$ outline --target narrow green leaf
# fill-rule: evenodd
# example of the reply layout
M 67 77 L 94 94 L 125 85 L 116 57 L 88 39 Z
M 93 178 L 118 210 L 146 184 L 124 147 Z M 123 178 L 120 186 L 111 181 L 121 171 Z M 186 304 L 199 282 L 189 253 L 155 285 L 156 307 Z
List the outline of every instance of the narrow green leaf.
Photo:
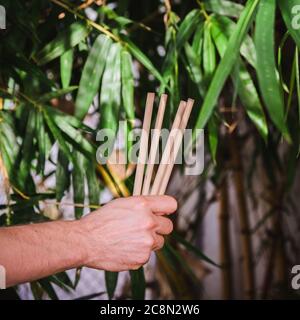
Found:
M 50 299 L 54 300 L 58 300 L 58 297 L 49 279 L 45 278 L 37 281 L 43 289 L 48 295 Z
M 122 89 L 122 96 L 123 106 L 128 120 L 133 121 L 135 117 L 134 112 L 134 82 L 132 70 L 132 62 L 131 55 L 124 49 L 123 48 L 121 55 L 121 67 Z
M 37 171 L 42 173 L 44 170 L 45 163 L 46 159 L 46 135 L 43 117 L 41 112 L 38 112 L 36 116 L 36 134 L 38 146 L 38 160 Z
M 56 169 L 56 199 L 57 201 L 61 201 L 62 197 L 64 196 L 64 192 L 69 188 L 70 182 L 68 168 L 69 161 L 65 154 L 60 150 L 59 149 L 58 155 Z
M 256 68 L 256 50 L 255 45 L 252 38 L 251 39 L 250 35 L 246 34 L 244 39 L 242 42 L 240 49 L 240 53 L 253 68 Z M 224 16 L 213 15 L 212 20 L 219 25 L 220 29 L 224 35 L 228 38 L 230 38 L 230 37 L 236 28 L 236 23 L 231 20 L 230 18 Z
M 64 89 L 68 87 L 69 87 L 72 75 L 73 59 L 73 48 L 70 49 L 61 55 L 60 60 L 60 74 L 61 78 L 62 86 Z
M 203 43 L 204 35 L 204 24 L 202 23 L 200 23 L 197 28 L 195 32 L 195 34 L 193 40 L 192 46 L 193 50 L 198 57 L 202 56 Z
M 125 45 L 135 58 L 151 73 L 154 77 L 158 79 L 161 83 L 166 85 L 164 79 L 160 73 L 155 67 L 149 58 L 132 42 L 129 38 L 122 34 L 122 38 L 125 44 Z
M 220 266 L 204 254 L 197 248 L 180 236 L 178 233 L 174 232 L 172 233 L 172 237 L 176 240 L 181 244 L 185 246 L 188 250 L 192 252 L 201 259 L 213 265 L 213 266 L 220 267 Z
M 293 38 L 299 49 L 300 47 L 300 5 L 299 0 L 276 0 L 279 5 L 281 12 L 282 15 L 289 32 Z
M 76 165 L 76 162 L 74 156 L 70 150 L 69 147 L 65 141 L 65 140 L 60 131 L 56 125 L 50 113 L 44 109 L 43 109 L 45 120 L 49 128 L 49 129 L 56 140 L 57 140 L 61 150 L 62 150 L 69 160 L 71 162 L 75 165 Z
M 19 167 L 17 171 L 18 183 L 18 184 L 23 191 L 26 188 L 30 174 L 31 164 L 31 162 L 34 156 L 34 146 L 35 128 L 36 122 L 35 117 L 36 119 L 36 114 L 34 110 L 30 110 L 26 127 L 26 130 L 22 146 L 20 150 L 21 154 L 21 159 Z
M 262 95 L 267 109 L 268 109 L 270 117 L 276 126 L 287 140 L 290 141 L 288 129 L 286 125 L 284 116 L 285 112 L 283 92 L 282 88 L 280 84 L 279 77 L 276 66 L 275 57 L 274 27 L 275 19 L 276 0 L 266 0 L 260 3 L 259 9 L 256 21 L 255 41 L 257 53 L 257 74 Z
M 211 79 L 216 67 L 216 56 L 215 47 L 212 40 L 211 33 L 211 23 L 209 22 L 205 24 L 204 31 L 203 52 L 203 66 L 204 72 L 206 79 Z
M 57 37 L 49 43 L 39 52 L 37 54 L 35 58 L 40 66 L 47 63 L 60 56 L 67 51 L 78 44 L 84 39 L 85 39 L 89 32 L 89 28 L 84 23 L 80 22 L 75 22 L 63 31 L 59 33 Z
M 229 16 L 237 18 L 240 17 L 241 14 L 244 8 L 244 6 L 240 4 L 231 1 L 221 0 L 204 0 L 204 5 L 206 10 L 209 11 L 225 16 Z
M 100 96 L 100 111 L 101 109 L 100 128 L 103 129 L 111 129 L 116 136 L 118 127 L 120 106 L 121 104 L 121 70 L 120 66 L 121 60 L 121 51 L 122 47 L 118 43 L 114 43 L 111 47 L 107 60 L 106 66 L 103 77 L 102 82 Z
M 259 0 L 249 0 L 244 10 L 241 15 L 236 28 L 230 39 L 224 56 L 218 66 L 211 83 L 206 96 L 203 103 L 200 113 L 197 120 L 195 128 L 204 128 L 211 115 L 227 78 L 232 70 L 238 56 L 241 44 L 252 22 L 256 12 L 256 9 L 259 3 Z
M 115 272 L 105 271 L 105 277 L 106 285 L 108 296 L 110 300 L 113 298 L 115 290 L 117 285 L 118 277 L 118 272 Z
M 268 133 L 267 121 L 266 121 L 264 112 L 257 91 L 250 74 L 247 70 L 245 65 L 241 59 L 237 59 L 238 63 L 234 69 L 232 73 L 232 78 L 236 88 L 239 96 L 243 105 L 246 109 L 247 114 L 254 123 L 262 136 L 266 141 Z M 217 20 L 212 19 L 212 35 L 220 56 L 223 57 L 225 53 L 228 44 L 228 40 Z
M 211 155 L 214 163 L 215 164 L 217 163 L 216 154 L 217 156 L 218 138 L 218 128 L 215 117 L 213 116 L 212 116 L 209 121 L 208 124 L 208 137 Z
M 74 203 L 77 204 L 83 205 L 84 204 L 85 196 L 85 191 L 84 187 L 85 181 L 85 177 L 83 168 L 86 168 L 85 164 L 84 166 L 85 161 L 84 157 L 81 153 L 74 151 L 73 152 L 76 159 L 77 166 L 74 167 L 72 171 L 72 175 L 73 195 Z M 75 218 L 78 219 L 82 216 L 83 212 L 83 207 L 79 207 L 75 206 Z
M 42 103 L 50 101 L 52 99 L 57 98 L 66 94 L 70 93 L 79 87 L 75 86 L 70 86 L 72 87 L 68 87 L 51 92 L 44 94 L 37 100 L 40 103 Z
M 188 41 L 198 25 L 203 18 L 199 9 L 194 9 L 187 14 L 184 19 L 181 23 L 177 34 L 176 43 L 176 49 L 179 51 L 187 41 Z
M 94 164 L 91 166 L 90 164 L 89 167 L 86 171 L 87 183 L 88 187 L 89 201 L 90 205 L 97 205 L 99 204 L 100 190 L 99 180 L 97 178 L 96 173 L 96 169 Z
M 75 116 L 81 120 L 86 114 L 96 94 L 99 89 L 100 80 L 102 76 L 108 56 L 108 53 L 111 46 L 112 42 L 110 38 L 106 36 L 101 34 L 96 39 L 92 47 L 84 67 L 80 81 L 78 93 L 76 98 L 75 107 Z
M 131 281 L 131 285 L 132 299 L 135 300 L 144 300 L 145 298 L 146 283 L 145 278 L 143 266 L 137 270 L 131 270 L 130 273 Z

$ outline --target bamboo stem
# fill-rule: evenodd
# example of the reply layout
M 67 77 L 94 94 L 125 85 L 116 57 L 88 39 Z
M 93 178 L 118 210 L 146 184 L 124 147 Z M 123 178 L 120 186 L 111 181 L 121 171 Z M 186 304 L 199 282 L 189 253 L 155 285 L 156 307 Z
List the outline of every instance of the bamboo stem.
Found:
M 184 112 L 186 106 L 186 102 L 185 101 L 181 101 L 178 108 L 172 127 L 168 138 L 166 144 L 162 157 L 156 176 L 150 193 L 151 195 L 155 195 L 158 194 L 159 188 L 166 169 L 168 163 L 169 155 L 171 152 L 174 137 L 172 136 L 175 130 L 179 128 L 183 112 Z
M 233 298 L 232 273 L 232 262 L 230 240 L 229 215 L 229 208 L 228 197 L 229 199 L 228 190 L 228 184 L 226 171 L 223 180 L 222 178 L 221 184 L 219 190 L 219 214 L 220 248 L 220 263 L 222 267 L 222 299 L 228 300 Z
M 236 195 L 239 214 L 240 230 L 240 234 L 242 249 L 243 280 L 244 284 L 244 293 L 246 299 L 255 299 L 255 279 L 253 259 L 252 239 L 251 238 L 249 218 L 249 214 L 246 201 L 244 185 L 243 176 L 243 171 L 240 150 L 237 144 L 236 138 L 236 133 L 232 133 L 230 141 L 231 154 L 233 163 L 233 174 L 234 186 Z
M 160 186 L 158 193 L 159 195 L 163 195 L 167 189 L 168 183 L 170 179 L 173 168 L 175 164 L 178 152 L 180 148 L 186 127 L 194 104 L 194 100 L 192 99 L 188 99 L 184 113 L 181 120 L 178 132 L 176 134 L 173 146 L 170 155 L 167 166 L 164 173 L 163 177 L 161 181 Z
M 133 195 L 140 195 L 141 193 L 143 181 L 144 169 L 147 156 L 148 148 L 148 142 L 151 122 L 153 107 L 155 95 L 154 93 L 148 93 L 147 96 L 145 112 L 144 116 L 142 134 L 140 140 L 140 147 L 138 161 L 135 178 L 134 185 Z
M 142 194 L 145 195 L 149 194 L 151 180 L 154 166 L 158 148 L 162 124 L 168 96 L 166 94 L 162 94 L 156 119 L 153 137 L 152 138 L 151 145 L 147 167 L 143 185 Z

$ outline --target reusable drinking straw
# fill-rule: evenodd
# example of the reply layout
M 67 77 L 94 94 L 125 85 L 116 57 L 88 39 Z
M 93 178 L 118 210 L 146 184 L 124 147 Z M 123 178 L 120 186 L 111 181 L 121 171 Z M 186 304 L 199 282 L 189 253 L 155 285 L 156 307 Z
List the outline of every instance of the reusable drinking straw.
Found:
M 179 128 L 181 121 L 182 116 L 186 106 L 186 102 L 185 101 L 181 101 L 178 108 L 169 136 L 167 140 L 166 144 L 158 170 L 154 180 L 153 186 L 152 186 L 150 194 L 152 195 L 156 195 L 158 194 L 161 182 L 168 164 L 169 159 L 174 139 L 174 134 Z
M 194 100 L 190 99 L 188 99 L 185 110 L 180 123 L 179 129 L 176 133 L 175 139 L 172 148 L 167 166 L 163 177 L 159 183 L 159 189 L 158 194 L 162 196 L 165 192 L 169 182 L 173 168 L 175 164 L 176 158 L 181 145 L 184 134 L 194 103 Z
M 143 128 L 140 140 L 140 147 L 137 166 L 134 184 L 133 195 L 140 195 L 141 193 L 142 188 L 144 171 L 145 163 L 147 158 L 148 146 L 148 142 L 151 122 L 153 107 L 155 95 L 154 93 L 148 93 L 147 95 L 145 111 L 143 123 Z
M 154 133 L 152 137 L 151 146 L 148 160 L 147 167 L 143 184 L 142 194 L 145 195 L 149 194 L 150 187 L 152 175 L 158 148 L 159 144 L 160 136 L 161 129 L 164 115 L 168 96 L 166 94 L 162 94 L 160 101 L 159 108 L 157 114 L 154 130 Z

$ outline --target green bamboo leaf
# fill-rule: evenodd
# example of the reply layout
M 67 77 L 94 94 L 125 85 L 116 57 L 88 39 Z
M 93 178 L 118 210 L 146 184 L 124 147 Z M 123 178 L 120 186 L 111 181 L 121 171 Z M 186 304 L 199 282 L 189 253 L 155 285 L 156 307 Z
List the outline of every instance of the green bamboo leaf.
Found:
M 173 232 L 171 237 L 172 237 L 177 241 L 184 246 L 190 251 L 192 252 L 201 259 L 214 266 L 219 267 L 221 267 L 220 266 L 208 257 L 201 251 L 183 238 L 177 233 L 175 232 Z
M 229 16 L 237 18 L 239 18 L 244 8 L 244 6 L 231 1 L 221 0 L 204 0 L 204 6 L 207 11 L 211 11 L 220 15 L 225 16 Z
M 99 89 L 100 80 L 102 76 L 105 66 L 108 53 L 112 43 L 111 39 L 105 35 L 100 34 L 97 38 L 94 43 L 92 47 L 84 67 L 80 81 L 78 93 L 76 98 L 75 107 L 75 116 L 81 120 L 86 114 L 96 94 Z
M 58 300 L 58 297 L 51 283 L 48 278 L 44 278 L 37 281 L 45 292 L 47 293 L 50 299 L 54 300 Z
M 21 160 L 17 172 L 18 185 L 23 191 L 28 185 L 28 180 L 30 176 L 31 162 L 34 156 L 35 151 L 34 144 L 36 119 L 36 114 L 34 110 L 30 110 L 26 127 L 26 130 L 22 146 L 20 150 L 21 154 Z
M 74 203 L 77 204 L 84 204 L 85 196 L 85 188 L 84 190 L 85 177 L 83 168 L 86 168 L 85 163 L 85 159 L 84 157 L 81 153 L 74 151 L 73 152 L 76 159 L 77 166 L 74 167 L 72 171 L 72 175 L 73 195 Z M 75 218 L 77 219 L 81 218 L 81 217 L 83 213 L 83 207 L 76 207 L 75 205 Z
M 60 60 L 60 74 L 61 78 L 62 86 L 64 89 L 68 87 L 69 87 L 72 75 L 73 59 L 73 48 L 70 49 L 61 55 Z
M 216 67 L 216 55 L 214 43 L 213 43 L 211 35 L 211 23 L 209 22 L 205 24 L 204 31 L 203 52 L 203 66 L 205 77 L 206 79 L 210 80 L 213 75 L 214 72 Z
M 69 161 L 65 154 L 60 150 L 59 150 L 57 159 L 56 172 L 56 199 L 57 201 L 61 201 L 62 197 L 64 196 L 64 192 L 69 188 L 70 182 L 68 168 Z
M 99 204 L 100 190 L 99 180 L 97 179 L 95 163 L 91 166 L 90 164 L 86 171 L 87 183 L 88 189 L 89 201 L 90 205 L 97 205 Z
M 59 33 L 57 37 L 49 43 L 40 51 L 36 54 L 35 58 L 40 66 L 41 65 L 45 64 L 60 56 L 64 53 L 78 44 L 85 39 L 89 32 L 89 28 L 84 23 L 80 22 L 75 22 L 63 31 Z
M 121 67 L 122 89 L 122 96 L 123 106 L 128 120 L 133 121 L 135 117 L 134 112 L 134 82 L 132 70 L 132 59 L 130 54 L 124 48 L 121 53 Z
M 14 164 L 16 160 L 17 156 L 19 152 L 19 145 L 15 134 L 16 130 L 13 121 L 12 116 L 8 113 L 0 110 L 0 119 L 3 121 L 0 121 L 0 147 L 1 155 L 3 159 L 6 169 L 10 178 L 15 174 L 14 168 Z
M 194 35 L 192 46 L 193 51 L 195 52 L 198 57 L 202 56 L 203 45 L 204 33 L 204 24 L 202 23 L 200 23 L 197 28 Z
M 95 146 L 90 143 L 76 127 L 75 129 L 72 125 L 72 117 L 63 116 L 52 108 L 45 106 L 44 110 L 45 109 L 49 115 L 51 113 L 51 117 L 55 123 L 56 128 L 61 131 L 61 136 L 66 140 L 77 150 L 82 152 L 88 157 L 95 155 Z M 77 124 L 75 120 L 74 124 Z M 71 121 L 67 121 L 70 120 L 71 118 Z
M 181 56 L 190 78 L 197 86 L 198 91 L 201 97 L 204 97 L 206 90 L 206 84 L 204 81 L 204 77 L 202 72 L 200 62 L 201 64 L 201 55 L 199 58 L 198 56 L 193 50 L 191 46 L 187 43 L 186 43 L 184 47 L 185 54 L 185 58 L 182 54 Z
M 218 140 L 218 126 L 216 120 L 214 116 L 212 116 L 209 121 L 208 124 L 208 137 L 211 155 L 214 163 L 215 164 L 217 163 L 216 154 L 217 156 Z
M 106 287 L 109 299 L 111 300 L 113 298 L 115 290 L 117 285 L 118 277 L 118 272 L 115 272 L 105 271 L 105 275 Z
M 257 5 L 259 4 L 259 0 L 249 0 L 244 10 L 241 15 L 236 28 L 234 32 L 230 38 L 225 54 L 218 66 L 215 73 L 205 98 L 199 115 L 196 124 L 195 128 L 204 128 L 212 113 L 215 106 L 220 93 L 221 93 L 223 86 L 233 67 L 239 54 L 240 47 L 243 40 L 252 22 L 256 12 Z
M 131 270 L 130 273 L 131 281 L 131 285 L 132 299 L 135 300 L 144 300 L 145 298 L 146 283 L 145 278 L 143 266 L 137 270 Z
M 122 41 L 123 39 L 125 45 L 135 58 L 154 76 L 158 80 L 163 84 L 166 85 L 165 81 L 161 74 L 160 73 L 155 67 L 149 58 L 125 35 L 122 35 Z
M 121 70 L 120 66 L 121 60 L 121 51 L 122 47 L 118 43 L 114 43 L 111 47 L 107 60 L 106 66 L 103 77 L 102 82 L 100 96 L 100 107 L 101 111 L 100 126 L 101 129 L 111 129 L 116 136 L 118 127 L 120 106 L 121 104 Z
M 72 87 L 68 87 L 51 92 L 44 94 L 37 100 L 37 102 L 42 103 L 50 101 L 52 99 L 60 97 L 66 94 L 70 93 L 78 88 L 77 86 L 70 86 Z
M 256 50 L 255 45 L 252 38 L 247 34 L 244 39 L 241 45 L 240 52 L 240 53 L 252 67 L 256 68 Z M 211 19 L 216 23 L 217 23 L 222 31 L 223 34 L 228 38 L 230 38 L 236 27 L 236 23 L 231 20 L 230 18 L 223 16 L 213 15 Z
M 176 48 L 179 52 L 183 46 L 190 38 L 196 28 L 203 19 L 200 10 L 196 9 L 194 9 L 187 14 L 184 19 L 180 24 L 176 39 Z
M 276 66 L 275 58 L 274 25 L 275 20 L 276 0 L 266 0 L 260 3 L 256 22 L 255 41 L 257 52 L 257 73 L 262 96 L 269 113 L 270 117 L 276 126 L 287 140 L 290 141 L 290 136 L 286 125 L 284 116 L 285 112 L 283 92 L 282 88 L 280 84 L 279 77 Z
M 176 60 L 178 55 L 185 44 L 188 41 L 199 24 L 201 24 L 203 20 L 200 10 L 194 9 L 187 15 L 181 23 L 178 30 L 176 37 L 175 42 L 170 45 L 169 49 L 164 62 L 163 70 L 164 80 L 165 78 L 167 83 L 172 74 L 172 69 Z
M 300 15 L 300 4 L 298 0 L 276 0 L 279 5 L 281 12 L 282 15 L 289 32 L 293 38 L 299 49 L 300 47 L 300 24 L 299 22 L 300 18 L 299 13 Z
M 45 109 L 43 109 L 44 117 L 47 124 L 53 136 L 58 142 L 60 148 L 64 153 L 69 160 L 69 161 L 75 165 L 76 165 L 76 162 L 74 156 L 70 150 L 69 147 L 66 142 L 59 129 L 56 125 L 51 114 Z
M 46 159 L 46 135 L 43 117 L 41 112 L 38 112 L 36 116 L 36 134 L 38 146 L 38 160 L 37 171 L 41 173 L 43 173 Z
M 232 73 L 232 78 L 242 103 L 246 109 L 247 114 L 256 126 L 262 136 L 266 141 L 268 133 L 268 129 L 263 108 L 260 101 L 256 88 L 250 75 L 241 59 L 238 59 L 238 63 L 236 67 Z M 220 26 L 217 20 L 212 19 L 212 35 L 220 56 L 223 57 L 225 53 L 228 44 L 228 40 L 226 36 L 223 32 L 224 29 Z

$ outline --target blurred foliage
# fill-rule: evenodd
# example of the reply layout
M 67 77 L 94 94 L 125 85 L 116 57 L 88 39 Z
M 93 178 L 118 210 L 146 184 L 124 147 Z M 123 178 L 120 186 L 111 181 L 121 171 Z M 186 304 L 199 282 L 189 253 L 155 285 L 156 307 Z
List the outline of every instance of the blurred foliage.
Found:
M 5 225 L 47 220 L 41 201 L 55 198 L 58 205 L 67 191 L 73 190 L 76 218 L 80 218 L 84 207 L 97 208 L 101 190 L 107 185 L 116 197 L 124 195 L 132 188 L 132 176 L 122 183 L 107 166 L 99 167 L 96 162 L 96 133 L 99 128 L 110 128 L 117 132 L 119 120 L 124 120 L 130 130 L 135 117 L 142 119 L 144 102 L 147 91 L 165 92 L 170 95 L 165 126 L 169 126 L 180 99 L 189 96 L 197 99 L 191 124 L 193 129 L 204 128 L 207 132 L 208 166 L 213 168 L 213 174 L 203 176 L 203 180 L 209 178 L 217 186 L 226 162 L 226 152 L 223 143 L 236 128 L 247 128 L 246 133 L 253 139 L 269 173 L 270 180 L 275 181 L 288 158 L 289 164 L 284 185 L 292 185 L 299 151 L 299 122 L 300 96 L 299 59 L 300 31 L 292 28 L 292 8 L 296 1 L 274 0 L 222 1 L 218 0 L 190 1 L 139 1 L 135 0 L 111 1 L 74 1 L 60 0 L 0 1 L 7 11 L 7 30 L 0 30 L 0 128 L 1 172 L 8 177 L 8 203 L 0 205 L 5 211 L 0 224 Z M 192 238 L 184 239 L 184 234 L 170 239 L 167 246 L 159 255 L 159 260 L 169 272 L 168 280 L 171 287 L 183 281 L 187 285 L 195 280 L 195 275 L 177 249 L 179 243 L 208 263 L 214 263 L 194 246 Z M 68 291 L 76 288 L 73 282 L 63 273 L 30 284 L 36 299 L 41 298 L 44 291 L 53 299 L 57 299 L 53 283 Z M 144 298 L 145 280 L 142 269 L 131 273 L 133 298 Z M 113 297 L 118 274 L 107 273 L 106 277 L 109 296 Z M 42 191 L 41 183 L 52 176 L 56 177 L 56 189 Z M 95 129 L 82 122 L 92 114 L 100 114 L 100 120 Z M 192 292 L 177 296 L 186 298 L 198 296 Z M 59 148 L 58 155 L 52 156 L 54 143 Z M 51 171 L 45 171 L 45 162 L 53 164 Z M 282 158 L 278 151 L 284 145 L 286 155 Z M 251 273 L 251 265 L 245 272 Z

